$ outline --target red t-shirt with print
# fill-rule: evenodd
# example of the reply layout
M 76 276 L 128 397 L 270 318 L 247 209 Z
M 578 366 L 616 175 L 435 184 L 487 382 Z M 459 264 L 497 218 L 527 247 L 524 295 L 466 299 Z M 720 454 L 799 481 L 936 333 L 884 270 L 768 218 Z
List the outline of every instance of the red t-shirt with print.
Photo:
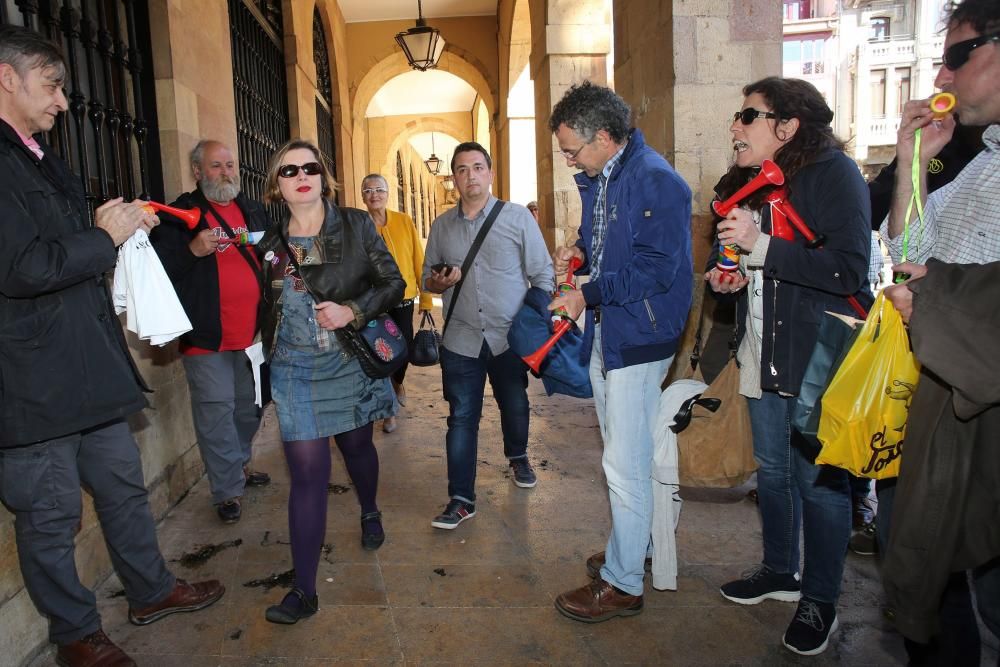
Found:
M 260 298 L 259 282 L 254 271 L 234 244 L 222 244 L 216 249 L 215 257 L 218 268 L 221 328 L 222 332 L 219 350 L 209 350 L 180 344 L 181 353 L 191 355 L 245 349 L 252 343 L 255 333 L 257 312 Z M 210 202 L 213 209 L 237 235 L 249 231 L 239 208 L 234 201 L 224 205 Z M 204 220 L 219 238 L 228 238 L 228 234 L 218 223 L 214 216 L 208 214 Z M 250 254 L 259 268 L 259 263 L 251 248 Z

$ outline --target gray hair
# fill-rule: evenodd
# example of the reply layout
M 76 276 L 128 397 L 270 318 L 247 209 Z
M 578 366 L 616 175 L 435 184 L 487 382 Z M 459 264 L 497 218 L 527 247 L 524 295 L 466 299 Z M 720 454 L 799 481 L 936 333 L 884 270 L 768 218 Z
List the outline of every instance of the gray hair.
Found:
M 385 186 L 388 191 L 388 182 L 386 178 L 382 175 L 378 173 L 370 173 L 363 178 L 361 182 L 362 188 L 364 187 L 364 183 L 370 180 L 378 179 L 382 181 L 385 185 Z
M 203 160 L 206 147 L 211 144 L 222 143 L 213 139 L 200 139 L 189 154 L 189 162 L 192 168 L 196 167 L 200 168 Z
M 549 128 L 554 133 L 564 124 L 588 142 L 592 141 L 597 132 L 602 129 L 606 131 L 614 142 L 620 144 L 627 138 L 630 128 L 631 110 L 625 100 L 608 88 L 587 81 L 579 85 L 572 86 L 554 107 L 549 122 Z
M 0 30 L 0 64 L 8 64 L 22 77 L 31 69 L 53 67 L 57 68 L 60 73 L 58 78 L 63 78 L 65 74 L 65 65 L 63 56 L 59 47 L 36 32 L 24 27 L 12 25 L 1 25 Z

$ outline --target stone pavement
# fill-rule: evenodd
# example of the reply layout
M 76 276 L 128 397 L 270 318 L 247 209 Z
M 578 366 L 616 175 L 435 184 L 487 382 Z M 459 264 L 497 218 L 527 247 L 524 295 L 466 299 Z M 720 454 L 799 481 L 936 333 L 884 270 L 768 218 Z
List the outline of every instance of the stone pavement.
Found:
M 261 432 L 254 466 L 272 474 L 271 486 L 247 490 L 241 522 L 227 527 L 217 520 L 204 478 L 158 528 L 162 547 L 177 575 L 189 579 L 220 578 L 228 592 L 213 608 L 194 614 L 176 614 L 143 629 L 129 625 L 118 579 L 111 577 L 98 591 L 106 632 L 143 666 L 407 664 L 468 665 L 556 664 L 567 665 L 754 665 L 809 664 L 891 665 L 905 662 L 900 638 L 881 617 L 882 593 L 874 560 L 849 554 L 839 611 L 841 624 L 827 652 L 816 658 L 799 658 L 782 647 L 780 638 L 796 607 L 772 601 L 748 608 L 726 602 L 717 587 L 760 560 L 759 517 L 744 488 L 724 492 L 687 491 L 678 532 L 679 583 L 677 592 L 655 592 L 648 577 L 644 613 L 589 626 L 562 617 L 552 606 L 556 594 L 586 583 L 585 558 L 603 549 L 610 523 L 608 498 L 601 469 L 601 443 L 591 401 L 545 396 L 538 380 L 531 382 L 532 418 L 529 452 L 540 481 L 533 490 L 514 487 L 503 456 L 497 410 L 488 388 L 480 437 L 477 516 L 452 531 L 433 530 L 429 522 L 447 501 L 444 448 L 447 408 L 441 396 L 439 368 L 411 368 L 407 378 L 408 406 L 401 411 L 398 431 L 387 435 L 375 429 L 381 464 L 380 502 L 388 539 L 378 552 L 364 552 L 360 546 L 359 507 L 335 447 L 326 553 L 321 561 L 318 588 L 321 611 L 293 627 L 266 623 L 264 608 L 280 600 L 285 590 L 260 583 L 290 569 L 285 502 L 289 481 L 273 417 Z M 221 545 L 216 553 L 186 566 L 177 559 L 206 545 Z M 51 653 L 36 658 L 32 666 L 53 665 Z

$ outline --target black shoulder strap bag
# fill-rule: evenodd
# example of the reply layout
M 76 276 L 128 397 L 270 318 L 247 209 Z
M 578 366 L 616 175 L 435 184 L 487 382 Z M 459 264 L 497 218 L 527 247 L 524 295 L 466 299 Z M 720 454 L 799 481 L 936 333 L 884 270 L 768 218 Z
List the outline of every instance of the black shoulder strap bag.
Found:
M 485 238 L 506 202 L 502 200 L 497 200 L 487 217 L 473 242 L 461 267 L 461 278 L 454 286 L 454 290 L 444 322 L 441 334 L 443 338 L 452 314 L 458 300 L 459 293 L 474 260 Z
M 406 361 L 408 353 L 408 345 L 397 323 L 386 313 L 382 313 L 357 330 L 350 324 L 334 331 L 340 343 L 356 357 L 363 371 L 367 376 L 377 379 L 389 377 Z M 284 247 L 290 262 L 313 300 L 318 303 L 319 299 L 306 281 L 295 253 L 293 252 L 283 231 L 279 229 L 278 234 Z M 347 233 L 347 217 L 341 209 L 340 214 L 344 221 L 345 233 Z M 316 242 L 320 240 L 318 236 Z

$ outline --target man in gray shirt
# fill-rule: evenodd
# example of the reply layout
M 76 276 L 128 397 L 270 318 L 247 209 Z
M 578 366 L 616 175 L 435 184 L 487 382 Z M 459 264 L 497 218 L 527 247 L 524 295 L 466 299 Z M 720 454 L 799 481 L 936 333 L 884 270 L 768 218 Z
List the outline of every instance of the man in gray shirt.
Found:
M 527 367 L 509 348 L 506 335 L 529 287 L 551 291 L 554 287 L 553 266 L 536 220 L 525 207 L 495 199 L 490 192 L 493 177 L 491 157 L 479 143 L 467 142 L 456 147 L 450 166 L 461 198 L 459 205 L 438 217 L 433 223 L 425 252 L 422 282 L 427 291 L 444 294 L 444 312 L 448 313 L 461 280 L 459 295 L 446 324 L 440 356 L 443 391 L 450 408 L 446 441 L 450 501 L 443 512 L 432 521 L 434 528 L 451 529 L 475 515 L 475 487 L 478 433 L 487 376 L 500 410 L 505 453 L 516 485 L 523 488 L 535 487 L 536 479 L 527 457 L 529 418 Z M 480 230 L 496 205 L 501 207 L 473 262 L 467 276 L 463 276 L 460 268 Z

